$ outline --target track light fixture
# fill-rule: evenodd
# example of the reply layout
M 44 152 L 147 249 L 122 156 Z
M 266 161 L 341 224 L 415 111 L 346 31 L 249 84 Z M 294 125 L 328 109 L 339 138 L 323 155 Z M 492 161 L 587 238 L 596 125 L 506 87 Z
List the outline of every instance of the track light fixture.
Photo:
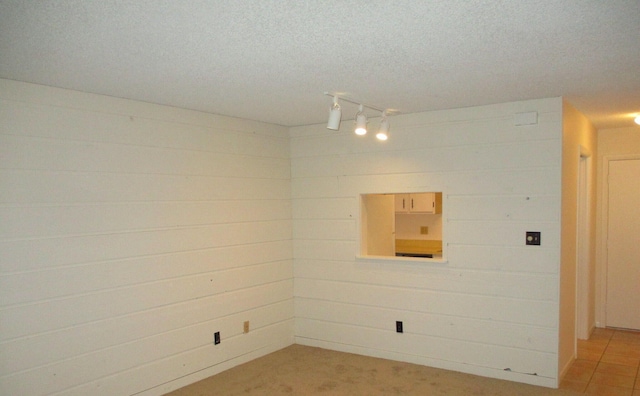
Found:
M 325 95 L 333 97 L 333 103 L 330 108 L 327 128 L 333 130 L 339 130 L 341 119 L 341 109 L 338 101 L 341 100 L 359 105 L 359 108 L 355 118 L 355 133 L 361 136 L 367 134 L 367 117 L 364 111 L 365 107 L 378 111 L 382 113 L 379 129 L 376 136 L 378 140 L 384 141 L 388 139 L 388 133 L 390 126 L 388 118 L 389 112 L 392 110 L 384 109 L 385 110 L 369 105 L 363 104 L 363 103 L 347 97 L 336 94 L 325 92 Z M 393 111 L 394 115 L 397 112 Z
M 327 128 L 333 130 L 338 130 L 340 126 L 341 118 L 341 109 L 338 103 L 338 97 L 334 95 L 332 107 L 330 107 L 329 118 Z
M 382 117 L 380 123 L 379 129 L 377 134 L 376 135 L 376 139 L 384 141 L 388 139 L 388 134 L 390 126 L 387 116 L 386 110 L 382 112 Z
M 360 104 L 358 113 L 356 115 L 356 123 L 355 132 L 356 134 L 361 136 L 366 134 L 367 132 L 366 126 L 367 124 L 367 118 L 363 111 L 363 106 L 364 105 Z

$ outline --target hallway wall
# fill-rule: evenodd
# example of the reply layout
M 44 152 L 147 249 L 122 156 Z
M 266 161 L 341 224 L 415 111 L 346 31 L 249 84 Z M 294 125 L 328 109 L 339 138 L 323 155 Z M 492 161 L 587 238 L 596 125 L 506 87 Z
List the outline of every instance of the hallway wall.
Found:
M 596 323 L 598 327 L 605 327 L 606 279 L 606 214 L 603 206 L 606 202 L 606 195 L 607 191 L 606 182 L 606 176 L 604 170 L 606 159 L 611 158 L 626 158 L 631 157 L 640 158 L 640 126 L 634 125 L 627 128 L 607 129 L 597 131 L 598 153 L 597 180 L 597 196 L 599 201 L 597 206 L 596 265 Z

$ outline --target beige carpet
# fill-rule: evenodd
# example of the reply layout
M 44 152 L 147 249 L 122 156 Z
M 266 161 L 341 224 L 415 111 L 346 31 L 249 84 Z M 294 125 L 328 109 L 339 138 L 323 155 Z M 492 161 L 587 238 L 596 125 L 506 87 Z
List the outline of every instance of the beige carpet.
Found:
M 284 349 L 244 364 L 168 394 L 172 396 L 237 395 L 419 395 L 441 395 L 454 396 L 463 395 L 512 396 L 563 395 L 581 395 L 570 391 L 552 389 L 452 372 L 413 364 L 363 356 L 298 345 L 293 345 Z

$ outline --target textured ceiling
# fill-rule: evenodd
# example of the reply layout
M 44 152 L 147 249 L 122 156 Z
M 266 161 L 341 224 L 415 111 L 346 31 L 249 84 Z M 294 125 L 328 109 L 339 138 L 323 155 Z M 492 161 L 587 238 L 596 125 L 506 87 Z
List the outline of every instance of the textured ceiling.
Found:
M 632 126 L 631 115 L 640 111 L 640 0 L 439 1 L 363 0 L 322 1 L 282 0 L 189 0 L 56 0 L 0 0 L 0 77 L 156 103 L 291 126 L 326 122 L 330 100 L 323 91 L 339 92 L 380 108 L 391 108 L 406 113 L 471 106 L 528 99 L 562 96 L 590 118 L 597 128 Z M 357 106 L 345 104 L 343 115 L 348 116 Z

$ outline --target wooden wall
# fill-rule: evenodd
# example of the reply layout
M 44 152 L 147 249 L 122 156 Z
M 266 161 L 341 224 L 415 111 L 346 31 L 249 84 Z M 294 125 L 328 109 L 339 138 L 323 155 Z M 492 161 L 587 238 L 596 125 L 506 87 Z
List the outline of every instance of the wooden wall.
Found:
M 295 342 L 547 386 L 556 386 L 558 369 L 562 100 L 557 98 L 392 117 L 390 140 L 385 143 L 352 135 L 349 120 L 338 133 L 321 125 L 287 128 L 132 101 L 0 80 L 0 394 L 112 395 L 125 394 L 159 395 Z M 443 191 L 446 264 L 356 258 L 360 193 Z M 514 126 L 514 113 L 538 111 L 538 125 Z M 525 231 L 542 231 L 542 247 L 524 246 Z M 404 321 L 404 334 L 395 333 L 395 320 Z M 213 346 L 213 332 L 221 331 L 222 344 Z M 243 334 L 243 321 L 250 320 L 250 333 Z
M 293 343 L 293 286 L 289 140 L 287 128 L 132 101 L 0 80 L 0 393 L 8 395 L 72 395 L 161 394 Z M 213 332 L 221 331 L 222 344 L 213 346 Z M 243 321 L 250 320 L 250 332 L 243 335 Z
M 333 132 L 320 125 L 291 128 L 291 138 L 296 337 L 297 343 L 405 361 L 551 387 L 558 385 L 558 340 L 562 129 L 562 99 L 554 98 L 392 117 L 389 141 L 378 143 L 373 136 L 357 137 L 351 131 L 352 123 L 343 119 L 341 131 Z M 443 234 L 446 264 L 356 258 L 360 193 L 412 192 L 443 191 Z M 515 113 L 538 112 L 537 125 L 514 126 Z M 525 246 L 525 231 L 541 231 L 542 246 Z M 396 320 L 404 321 L 404 334 L 395 333 Z M 377 121 L 368 123 L 375 130 Z

